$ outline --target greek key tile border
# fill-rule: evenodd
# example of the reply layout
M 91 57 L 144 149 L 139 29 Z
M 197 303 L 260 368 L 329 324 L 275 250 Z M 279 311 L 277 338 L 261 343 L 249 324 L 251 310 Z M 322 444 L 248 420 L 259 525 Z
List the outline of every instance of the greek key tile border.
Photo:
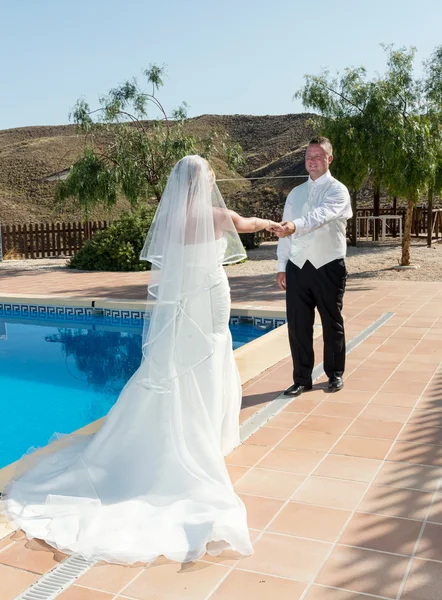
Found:
M 286 319 L 279 318 L 265 317 L 241 316 L 231 316 L 229 322 L 231 325 L 250 324 L 256 327 L 266 329 L 273 329 L 281 326 L 286 323 Z
M 110 324 L 115 324 L 132 325 L 136 324 L 141 325 L 144 319 L 144 311 L 137 310 L 121 309 L 109 309 L 105 308 L 101 310 L 103 311 L 104 322 Z
M 81 321 L 93 320 L 93 309 L 90 307 L 51 306 L 31 304 L 23 304 L 4 302 L 0 302 L 0 316 L 7 317 L 26 317 L 32 319 L 39 319 L 44 318 L 50 320 Z
M 64 320 L 73 322 L 80 321 L 92 321 L 100 316 L 106 324 L 138 325 L 142 325 L 144 318 L 144 311 L 138 310 L 107 308 L 79 307 L 29 304 L 22 304 L 7 302 L 0 302 L 0 317 L 26 317 L 32 319 Z M 245 317 L 232 315 L 229 321 L 230 325 L 251 324 L 258 328 L 269 329 L 280 327 L 286 323 L 286 320 L 281 318 L 261 317 Z

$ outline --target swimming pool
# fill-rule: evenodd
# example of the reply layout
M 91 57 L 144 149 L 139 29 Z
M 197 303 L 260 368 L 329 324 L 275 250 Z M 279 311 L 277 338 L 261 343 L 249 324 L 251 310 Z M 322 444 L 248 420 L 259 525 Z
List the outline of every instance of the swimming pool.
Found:
M 126 382 L 138 367 L 140 362 L 142 321 L 131 319 L 128 325 L 115 322 L 108 324 L 103 317 L 88 317 L 87 321 L 77 320 L 74 324 L 68 321 L 41 317 L 25 318 L 21 317 L 0 317 L 0 468 L 18 459 L 32 447 L 38 447 L 46 444 L 54 433 L 70 433 L 107 414 Z M 231 330 L 235 349 L 264 334 L 273 328 L 272 324 L 255 325 L 253 320 L 243 323 L 241 317 L 231 319 Z

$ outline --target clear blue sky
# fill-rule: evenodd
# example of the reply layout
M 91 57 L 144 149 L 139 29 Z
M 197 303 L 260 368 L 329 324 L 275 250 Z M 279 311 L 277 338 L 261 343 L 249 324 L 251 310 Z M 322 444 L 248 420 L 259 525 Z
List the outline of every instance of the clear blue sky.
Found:
M 186 100 L 190 106 L 190 116 L 205 114 L 282 114 L 302 111 L 301 103 L 292 100 L 293 93 L 303 84 L 304 73 L 318 74 L 323 66 L 335 71 L 350 66 L 364 65 L 371 75 L 384 70 L 385 61 L 380 42 L 418 47 L 417 66 L 442 40 L 442 0 L 429 0 L 420 3 L 410 0 L 318 0 L 307 2 L 296 0 L 101 0 L 0 0 L 2 31 L 0 38 L 1 91 L 0 100 L 0 129 L 23 126 L 67 123 L 69 111 L 78 97 L 84 97 L 95 107 L 98 96 L 131 76 L 141 76 L 142 70 L 151 63 L 167 64 L 168 77 L 160 96 L 169 110 Z

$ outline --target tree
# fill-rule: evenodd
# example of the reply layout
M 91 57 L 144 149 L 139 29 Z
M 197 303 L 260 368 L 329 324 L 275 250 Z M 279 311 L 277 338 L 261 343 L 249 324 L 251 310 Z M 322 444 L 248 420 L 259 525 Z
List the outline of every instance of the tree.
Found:
M 379 200 L 381 184 L 387 187 L 393 195 L 407 199 L 407 209 L 402 246 L 401 266 L 410 265 L 410 248 L 412 216 L 413 209 L 421 194 L 436 181 L 437 166 L 441 146 L 440 113 L 442 70 L 442 51 L 438 52 L 429 66 L 432 76 L 428 79 L 427 90 L 423 82 L 414 78 L 413 71 L 415 48 L 394 50 L 393 46 L 383 46 L 388 55 L 386 75 L 367 82 L 365 69 L 348 69 L 340 80 L 330 78 L 327 72 L 318 77 L 307 76 L 307 85 L 299 92 L 305 104 L 319 111 L 324 121 L 324 131 L 329 131 L 332 138 L 336 135 L 342 151 L 347 150 L 347 159 L 343 161 L 340 177 L 345 181 L 350 181 L 354 176 L 358 182 L 363 173 L 362 165 L 365 159 L 374 187 L 374 212 L 379 214 Z M 352 131 L 350 123 L 356 120 L 359 125 L 352 130 L 358 134 L 353 136 L 354 142 L 350 147 L 347 131 Z M 350 160 L 354 154 L 356 163 L 353 167 Z
M 433 134 L 437 141 L 441 136 L 442 110 L 442 45 L 440 45 L 434 51 L 429 60 L 424 63 L 426 71 L 426 78 L 424 84 L 424 88 L 428 104 L 428 115 L 431 120 L 433 130 Z M 427 233 L 427 246 L 431 248 L 432 242 L 433 214 L 433 199 L 435 195 L 442 193 L 442 142 L 436 150 L 436 165 L 433 177 L 430 182 L 428 192 Z
M 349 187 L 352 198 L 353 217 L 352 232 L 352 244 L 356 245 L 356 204 L 357 194 L 370 176 L 373 181 L 374 191 L 374 214 L 379 215 L 380 188 L 383 174 L 382 134 L 378 137 L 374 134 L 383 132 L 377 108 L 378 101 L 374 94 L 373 86 L 366 79 L 366 72 L 364 68 L 346 69 L 342 76 L 332 78 L 327 70 L 319 76 L 306 75 L 306 85 L 295 95 L 301 98 L 305 107 L 316 110 L 320 113 L 319 128 L 322 134 L 330 138 L 335 149 L 336 158 L 332 166 L 333 173 Z
M 79 202 L 87 218 L 91 208 L 100 203 L 109 208 L 115 204 L 120 194 L 126 198 L 133 207 L 152 197 L 160 199 L 169 174 L 174 164 L 185 155 L 197 153 L 207 158 L 216 153 L 223 152 L 230 169 L 237 169 L 243 162 L 241 147 L 229 141 L 227 134 L 219 135 L 215 130 L 202 140 L 188 133 L 186 102 L 168 116 L 156 93 L 163 86 L 164 68 L 152 64 L 144 73 L 151 91 L 147 92 L 141 88 L 135 78 L 120 85 L 99 100 L 100 107 L 92 110 L 84 100 L 78 100 L 70 118 L 79 126 L 79 132 L 85 135 L 84 153 L 71 167 L 68 177 L 57 186 L 56 200 L 61 203 L 72 197 Z M 148 108 L 154 108 L 161 117 L 148 121 Z
M 424 83 L 413 76 L 415 48 L 395 50 L 391 45 L 387 50 L 389 54 L 386 73 L 379 86 L 384 92 L 386 108 L 390 113 L 387 123 L 388 131 L 388 142 L 386 149 L 388 170 L 387 177 L 387 186 L 393 194 L 407 199 L 407 206 L 402 247 L 401 266 L 409 266 L 412 219 L 413 210 L 421 195 L 434 185 L 441 138 L 437 131 L 430 109 Z

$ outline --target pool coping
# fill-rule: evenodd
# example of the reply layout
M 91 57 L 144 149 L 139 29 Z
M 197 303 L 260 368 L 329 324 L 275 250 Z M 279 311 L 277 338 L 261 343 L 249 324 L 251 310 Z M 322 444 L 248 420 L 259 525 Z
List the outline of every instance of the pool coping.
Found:
M 102 297 L 61 296 L 45 295 L 9 294 L 3 292 L 0 296 L 0 303 L 7 302 L 12 303 L 23 304 L 24 302 L 37 305 L 64 306 L 80 307 L 98 309 L 103 308 L 139 311 L 144 311 L 153 304 L 145 300 L 141 301 L 137 299 L 117 299 Z M 263 316 L 263 312 L 266 317 L 280 319 L 286 319 L 286 311 L 283 309 L 269 309 L 265 307 L 250 306 L 246 306 L 232 302 L 231 307 L 238 316 Z

